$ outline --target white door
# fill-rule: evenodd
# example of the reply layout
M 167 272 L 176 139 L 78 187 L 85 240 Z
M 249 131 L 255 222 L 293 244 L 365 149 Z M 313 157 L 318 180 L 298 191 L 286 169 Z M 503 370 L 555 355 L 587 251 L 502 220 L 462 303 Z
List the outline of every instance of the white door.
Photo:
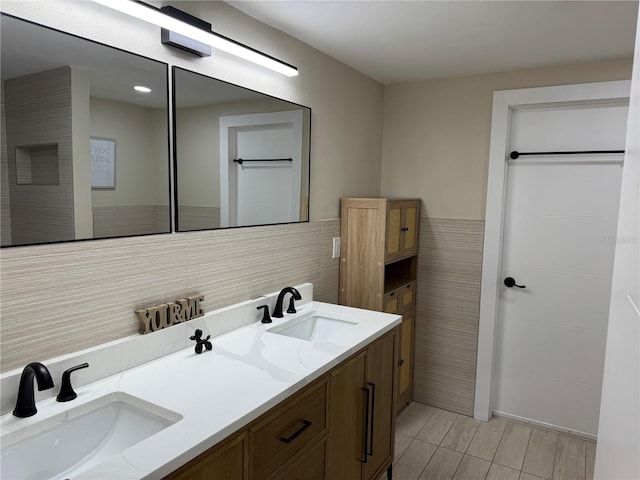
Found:
M 597 432 L 608 313 L 623 156 L 619 154 L 524 156 L 509 161 L 508 168 L 502 259 L 502 278 L 511 277 L 522 287 L 501 285 L 499 295 L 499 315 L 494 383 L 493 409 L 501 414 L 593 435 Z M 618 104 L 570 105 L 513 110 L 508 149 L 523 152 L 606 150 L 624 150 L 628 106 Z
M 300 220 L 300 202 L 303 110 L 220 117 L 221 151 L 221 226 L 239 226 L 294 222 Z

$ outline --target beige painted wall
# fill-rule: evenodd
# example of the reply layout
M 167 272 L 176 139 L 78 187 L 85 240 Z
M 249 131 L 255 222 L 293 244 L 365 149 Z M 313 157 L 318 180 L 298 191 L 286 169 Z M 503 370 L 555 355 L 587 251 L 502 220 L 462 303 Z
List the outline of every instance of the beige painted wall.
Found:
M 169 206 L 170 202 L 169 167 L 167 163 L 156 160 L 162 158 L 169 158 L 169 140 L 168 135 L 169 125 L 166 117 L 167 113 L 165 109 L 152 109 L 151 116 L 153 137 L 152 144 L 152 154 L 154 159 L 153 163 L 154 172 L 153 183 L 156 187 L 154 191 L 154 205 Z M 163 220 L 162 225 L 165 225 Z
M 631 77 L 632 59 L 526 70 L 388 86 L 385 92 L 384 130 L 383 135 L 381 195 L 417 197 L 423 200 L 422 216 L 434 218 L 484 219 L 486 195 L 493 91 L 544 86 L 627 79 Z
M 166 135 L 166 120 L 164 126 L 154 123 L 154 110 L 122 102 L 92 97 L 90 101 L 90 136 L 108 138 L 116 140 L 116 189 L 92 189 L 92 203 L 94 207 L 125 205 L 154 205 L 158 189 L 168 193 L 168 181 L 156 182 L 158 168 L 157 162 L 168 171 L 168 150 L 158 152 L 156 135 L 154 129 L 159 126 Z

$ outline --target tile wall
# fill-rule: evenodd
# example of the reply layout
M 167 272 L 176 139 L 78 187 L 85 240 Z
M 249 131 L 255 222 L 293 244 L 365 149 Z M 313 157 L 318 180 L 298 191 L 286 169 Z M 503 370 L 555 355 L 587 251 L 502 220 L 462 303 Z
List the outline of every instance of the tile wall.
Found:
M 0 253 L 0 344 L 1 372 L 18 368 L 31 361 L 40 361 L 137 333 L 139 327 L 134 310 L 194 294 L 205 295 L 204 308 L 208 311 L 275 291 L 287 285 L 313 282 L 315 300 L 337 303 L 339 264 L 337 259 L 331 259 L 331 239 L 339 234 L 339 219 L 306 223 L 202 232 L 137 237 L 2 249 Z
M 204 310 L 209 311 L 279 289 L 285 285 L 312 281 L 316 300 L 337 303 L 339 262 L 331 258 L 332 238 L 340 234 L 340 221 L 335 219 L 297 224 L 104 240 L 42 246 L 1 249 L 0 304 L 1 372 L 21 367 L 30 361 L 44 360 L 137 333 L 138 324 L 133 310 L 198 293 L 205 294 Z M 483 221 L 421 218 L 414 398 L 420 402 L 468 415 L 473 413 L 483 230 Z
M 419 402 L 466 415 L 473 416 L 482 261 L 484 221 L 474 220 L 421 218 L 420 232 L 414 378 L 414 399 Z

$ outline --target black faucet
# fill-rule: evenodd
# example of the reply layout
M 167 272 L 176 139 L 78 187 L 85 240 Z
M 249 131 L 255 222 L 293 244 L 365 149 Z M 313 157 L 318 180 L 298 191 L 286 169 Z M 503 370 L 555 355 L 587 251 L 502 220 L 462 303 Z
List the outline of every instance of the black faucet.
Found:
M 52 378 L 46 366 L 38 362 L 32 362 L 25 366 L 21 375 L 16 406 L 12 414 L 21 418 L 31 417 L 37 413 L 37 409 L 35 405 L 34 392 L 34 375 L 37 382 L 39 392 L 55 387 Z
M 283 304 L 284 298 L 287 293 L 291 293 L 293 297 L 291 301 L 287 310 L 287 313 L 296 313 L 293 302 L 293 299 L 297 300 L 301 300 L 302 297 L 297 289 L 293 287 L 284 287 L 280 292 L 278 296 L 275 308 L 271 316 L 277 318 L 283 318 Z

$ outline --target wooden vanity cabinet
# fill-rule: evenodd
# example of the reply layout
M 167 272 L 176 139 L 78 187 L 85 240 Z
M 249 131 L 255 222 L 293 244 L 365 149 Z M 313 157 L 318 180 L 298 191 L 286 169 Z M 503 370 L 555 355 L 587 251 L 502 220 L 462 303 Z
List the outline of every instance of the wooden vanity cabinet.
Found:
M 327 423 L 327 394 L 328 383 L 326 380 L 313 387 L 304 389 L 300 392 L 276 407 L 261 421 L 249 428 L 250 470 L 250 479 L 255 480 L 263 480 L 271 477 L 281 469 L 285 468 L 297 454 L 310 445 L 316 443 L 326 436 L 328 428 Z
M 165 480 L 357 480 L 375 480 L 393 461 L 396 382 L 397 344 L 399 327 L 387 333 L 312 383 L 268 411 L 242 429 L 167 476 Z
M 278 480 L 322 480 L 329 479 L 325 473 L 326 441 L 322 441 L 309 450 L 304 453 L 291 465 L 283 472 L 275 478 Z
M 397 314 L 404 316 L 399 340 L 400 344 L 397 377 L 398 411 L 412 400 L 413 388 L 413 370 L 417 285 L 419 215 L 420 199 L 399 200 L 379 198 L 343 198 L 341 205 L 341 250 L 339 304 Z
M 218 444 L 178 469 L 165 478 L 164 480 L 209 480 L 214 479 L 237 480 L 246 480 L 249 478 L 248 471 L 248 461 L 247 434 L 244 432 L 239 435 L 230 438 Z
M 371 344 L 367 349 L 336 368 L 330 373 L 330 402 L 329 417 L 330 429 L 327 441 L 327 478 L 334 480 L 369 480 L 376 479 L 391 466 L 393 458 L 395 410 L 394 383 L 396 357 L 396 331 L 392 331 Z

